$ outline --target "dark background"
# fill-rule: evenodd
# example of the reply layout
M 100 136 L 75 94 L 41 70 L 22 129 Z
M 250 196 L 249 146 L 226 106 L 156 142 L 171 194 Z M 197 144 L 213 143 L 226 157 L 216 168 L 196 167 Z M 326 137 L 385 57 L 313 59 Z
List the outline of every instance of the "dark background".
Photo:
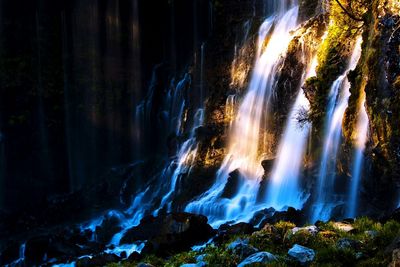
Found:
M 158 142 L 157 132 L 151 133 L 147 142 L 136 143 L 134 137 L 136 129 L 132 119 L 136 105 L 146 96 L 154 66 L 163 62 L 163 83 L 167 84 L 174 74 L 179 78 L 193 60 L 193 55 L 210 33 L 211 23 L 211 3 L 207 0 L 159 0 L 155 1 L 141 0 L 68 0 L 64 1 L 44 0 L 31 1 L 11 0 L 0 0 L 0 208 L 8 212 L 23 210 L 40 209 L 40 203 L 53 196 L 74 192 L 85 186 L 93 184 L 113 166 L 130 163 L 139 158 L 158 155 L 165 145 Z

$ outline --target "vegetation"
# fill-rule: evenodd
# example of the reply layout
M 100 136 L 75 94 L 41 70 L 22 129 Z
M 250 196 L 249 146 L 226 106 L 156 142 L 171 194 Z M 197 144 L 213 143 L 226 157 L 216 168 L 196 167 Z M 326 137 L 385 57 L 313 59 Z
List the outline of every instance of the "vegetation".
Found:
M 400 236 L 400 223 L 395 221 L 389 221 L 385 223 L 377 222 L 365 217 L 356 219 L 352 225 L 354 229 L 349 232 L 342 231 L 336 227 L 334 222 L 320 223 L 318 226 L 318 233 L 312 233 L 304 229 L 293 234 L 292 229 L 296 226 L 289 222 L 279 222 L 273 225 L 267 225 L 261 230 L 249 235 L 234 236 L 223 244 L 218 245 L 210 245 L 199 251 L 184 252 L 173 256 L 167 259 L 162 259 L 153 255 L 147 256 L 140 261 L 115 263 L 108 265 L 110 267 L 117 267 L 122 266 L 126 267 L 135 266 L 140 262 L 148 263 L 157 266 L 177 267 L 187 263 L 195 263 L 198 256 L 202 255 L 202 260 L 210 266 L 222 266 L 226 267 L 235 266 L 243 260 L 238 256 L 231 252 L 227 247 L 233 240 L 239 238 L 249 240 L 249 244 L 261 251 L 267 251 L 277 256 L 278 260 L 268 266 L 301 266 L 287 256 L 287 252 L 295 243 L 312 249 L 316 252 L 316 256 L 311 266 L 387 266 L 391 261 L 391 252 L 388 248 L 394 240 Z M 351 242 L 346 245 L 340 245 L 340 240 L 350 240 Z M 256 266 L 265 266 L 267 265 L 253 265 Z

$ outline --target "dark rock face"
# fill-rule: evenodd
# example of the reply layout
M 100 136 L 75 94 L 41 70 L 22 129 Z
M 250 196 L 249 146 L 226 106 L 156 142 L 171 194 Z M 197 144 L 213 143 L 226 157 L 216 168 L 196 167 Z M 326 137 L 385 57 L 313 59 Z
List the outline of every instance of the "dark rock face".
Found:
M 244 223 L 233 224 L 233 225 L 228 224 L 224 224 L 219 227 L 217 234 L 213 241 L 220 244 L 227 241 L 227 240 L 233 236 L 238 235 L 246 234 L 250 234 L 257 230 L 255 228 L 252 224 L 242 222 Z
M 272 213 L 272 210 L 267 210 L 267 212 L 265 216 L 261 220 L 260 227 L 262 227 L 267 224 L 274 224 L 280 221 L 284 221 L 291 222 L 297 225 L 301 225 L 305 223 L 307 218 L 306 217 L 302 210 L 297 210 L 291 207 L 290 207 L 285 211 L 276 211 Z M 256 214 L 257 217 L 261 217 L 263 215 L 261 214 Z
M 96 237 L 96 240 L 101 243 L 108 243 L 111 239 L 115 233 L 119 232 L 122 229 L 120 225 L 121 222 L 119 217 L 113 214 L 107 214 L 104 219 L 101 225 L 96 227 L 94 235 L 95 233 Z
M 390 10 L 388 5 L 375 2 L 370 8 L 369 14 L 365 19 L 363 35 L 363 49 L 361 58 L 355 71 L 348 76 L 352 84 L 349 104 L 344 121 L 345 137 L 349 143 L 353 144 L 352 134 L 355 130 L 358 104 L 363 91 L 365 91 L 366 101 L 366 109 L 369 119 L 369 138 L 366 151 L 366 170 L 362 184 L 361 199 L 360 205 L 363 214 L 378 217 L 382 216 L 382 210 L 387 211 L 394 209 L 393 203 L 397 203 L 400 172 L 400 134 L 398 130 L 400 113 L 399 104 L 400 97 L 399 84 L 400 71 L 399 62 L 400 52 L 398 48 L 400 44 L 400 33 L 393 24 L 398 25 L 400 19 L 398 12 Z
M 203 126 L 199 130 L 199 141 L 198 156 L 192 172 L 188 175 L 187 180 L 196 186 L 194 191 L 192 186 L 185 187 L 179 200 L 179 202 L 183 203 L 199 195 L 200 193 L 205 192 L 214 181 L 215 173 L 223 160 L 227 141 L 226 130 L 228 122 L 224 116 L 224 111 L 227 97 L 231 94 L 236 94 L 241 95 L 247 86 L 249 73 L 253 62 L 256 50 L 256 39 L 258 28 L 264 17 L 265 1 L 259 0 L 231 0 L 227 1 L 219 1 L 215 8 L 215 20 L 213 26 L 213 34 L 206 44 L 207 57 L 204 63 L 204 85 L 208 93 L 205 110 L 205 121 Z M 244 73 L 245 80 L 236 81 L 231 75 L 231 69 L 232 65 L 239 66 L 237 70 Z M 239 58 L 234 62 L 236 45 L 238 50 L 242 49 Z
M 121 244 L 132 243 L 136 241 L 147 241 L 142 253 L 154 253 L 161 256 L 169 255 L 181 251 L 187 250 L 192 246 L 207 241 L 215 233 L 211 226 L 207 225 L 207 217 L 185 213 L 174 213 L 156 217 L 150 216 L 143 218 L 139 225 L 127 231 L 127 232 L 121 240 Z
M 228 180 L 221 195 L 221 197 L 226 198 L 231 198 L 236 194 L 238 189 L 239 189 L 239 185 L 241 181 L 241 178 L 239 170 L 235 170 L 229 174 Z
M 254 225 L 263 225 L 260 227 L 262 227 L 267 223 L 266 220 L 267 218 L 271 218 L 274 214 L 275 213 L 275 209 L 274 208 L 270 208 L 268 209 L 262 210 L 255 213 L 253 217 L 250 221 L 251 224 Z

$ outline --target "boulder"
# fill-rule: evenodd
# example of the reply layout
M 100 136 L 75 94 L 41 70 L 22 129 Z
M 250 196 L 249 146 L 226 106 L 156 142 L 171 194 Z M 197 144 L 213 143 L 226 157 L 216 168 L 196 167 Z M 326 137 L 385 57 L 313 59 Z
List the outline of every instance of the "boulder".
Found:
M 311 263 L 314 259 L 315 258 L 315 254 L 314 250 L 297 244 L 295 244 L 288 252 L 289 257 L 294 260 L 298 262 L 302 265 L 307 265 Z
M 342 238 L 337 241 L 336 246 L 340 249 L 352 249 L 356 250 L 360 249 L 361 245 L 360 241 L 355 240 L 347 238 Z
M 268 252 L 259 252 L 254 254 L 253 254 L 248 257 L 239 264 L 238 267 L 241 267 L 250 266 L 250 265 L 259 263 L 260 264 L 265 264 L 270 263 L 277 260 L 276 256 Z
M 248 240 L 246 239 L 239 239 L 241 238 L 237 239 L 233 242 L 229 244 L 227 248 L 241 259 L 243 259 L 257 252 L 259 250 L 250 245 Z
M 147 240 L 146 244 L 141 253 L 153 253 L 159 256 L 165 256 L 188 250 L 193 246 L 200 243 L 208 241 L 215 233 L 211 226 L 207 224 L 207 218 L 204 216 L 185 213 L 174 213 L 172 214 L 161 215 L 157 217 L 150 216 L 143 218 L 139 225 L 128 230 L 121 240 L 121 244 L 126 244 Z
M 343 222 L 334 222 L 333 225 L 334 228 L 344 232 L 349 232 L 354 230 L 354 228 L 351 224 Z
M 293 234 L 293 235 L 299 232 L 307 232 L 314 236 L 318 234 L 319 230 L 315 225 L 310 225 L 312 226 L 302 227 L 296 227 L 291 230 L 291 234 Z

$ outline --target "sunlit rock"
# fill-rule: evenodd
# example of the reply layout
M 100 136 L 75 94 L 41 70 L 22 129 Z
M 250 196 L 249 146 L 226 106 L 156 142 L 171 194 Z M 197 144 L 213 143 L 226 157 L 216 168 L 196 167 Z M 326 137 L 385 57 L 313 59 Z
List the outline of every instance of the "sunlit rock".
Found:
M 333 225 L 333 227 L 337 229 L 345 232 L 349 232 L 353 230 L 354 230 L 354 228 L 351 224 L 340 222 L 334 222 Z

